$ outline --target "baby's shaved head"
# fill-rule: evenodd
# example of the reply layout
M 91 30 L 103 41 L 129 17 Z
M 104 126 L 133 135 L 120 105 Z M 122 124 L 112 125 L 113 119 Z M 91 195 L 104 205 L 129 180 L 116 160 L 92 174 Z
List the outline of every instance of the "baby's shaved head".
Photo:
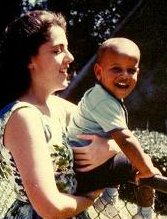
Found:
M 114 37 L 116 38 L 111 38 L 103 42 L 100 46 L 97 53 L 97 63 L 100 63 L 102 58 L 103 58 L 104 54 L 104 53 L 109 52 L 118 53 L 116 54 L 124 55 L 136 58 L 138 60 L 140 60 L 140 50 L 138 46 L 131 40 L 126 38 L 118 37 Z

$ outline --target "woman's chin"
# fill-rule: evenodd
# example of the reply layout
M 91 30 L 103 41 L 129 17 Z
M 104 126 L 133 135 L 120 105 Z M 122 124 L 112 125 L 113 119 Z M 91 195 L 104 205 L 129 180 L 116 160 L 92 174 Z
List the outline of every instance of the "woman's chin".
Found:
M 62 89 L 66 89 L 69 85 L 69 81 L 66 80 L 66 82 L 65 80 L 62 86 Z
M 64 90 L 69 86 L 69 82 L 67 81 L 65 82 L 61 85 L 62 86 L 57 87 L 56 91 L 59 91 Z

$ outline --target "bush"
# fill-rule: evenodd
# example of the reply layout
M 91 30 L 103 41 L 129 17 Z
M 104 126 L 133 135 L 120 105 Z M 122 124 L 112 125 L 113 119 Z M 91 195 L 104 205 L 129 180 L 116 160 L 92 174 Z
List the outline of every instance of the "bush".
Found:
M 161 171 L 162 175 L 167 176 L 167 137 L 165 134 L 154 131 L 144 130 L 139 130 L 137 129 L 133 131 L 133 133 L 138 139 L 141 144 L 142 147 L 146 153 L 150 155 L 155 166 Z M 137 202 L 136 198 L 134 194 L 134 185 L 127 183 L 129 184 L 121 185 L 120 192 L 120 198 L 129 202 L 135 203 Z M 166 200 L 167 194 L 159 192 L 156 191 L 155 206 L 156 212 L 158 212 L 161 214 L 167 214 L 167 198 Z
M 134 134 L 138 139 L 141 144 L 142 147 L 146 153 L 150 155 L 154 164 L 161 172 L 164 176 L 167 176 L 167 137 L 165 134 L 154 131 L 142 130 L 138 130 L 138 129 L 132 132 L 134 133 Z

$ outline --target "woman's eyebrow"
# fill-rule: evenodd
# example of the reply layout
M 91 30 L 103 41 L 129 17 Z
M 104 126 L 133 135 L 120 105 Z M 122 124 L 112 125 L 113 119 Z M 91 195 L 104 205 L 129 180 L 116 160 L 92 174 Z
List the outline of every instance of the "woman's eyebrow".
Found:
M 62 43 L 54 45 L 53 44 L 53 48 L 59 48 L 57 47 L 63 48 L 67 46 L 68 45 L 66 45 Z

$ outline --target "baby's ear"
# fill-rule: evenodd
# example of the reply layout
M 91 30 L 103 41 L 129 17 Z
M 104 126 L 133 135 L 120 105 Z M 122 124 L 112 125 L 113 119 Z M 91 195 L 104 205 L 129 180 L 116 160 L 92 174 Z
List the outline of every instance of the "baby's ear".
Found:
M 96 77 L 98 81 L 101 81 L 102 69 L 102 67 L 97 63 L 95 63 L 94 68 L 94 72 Z

